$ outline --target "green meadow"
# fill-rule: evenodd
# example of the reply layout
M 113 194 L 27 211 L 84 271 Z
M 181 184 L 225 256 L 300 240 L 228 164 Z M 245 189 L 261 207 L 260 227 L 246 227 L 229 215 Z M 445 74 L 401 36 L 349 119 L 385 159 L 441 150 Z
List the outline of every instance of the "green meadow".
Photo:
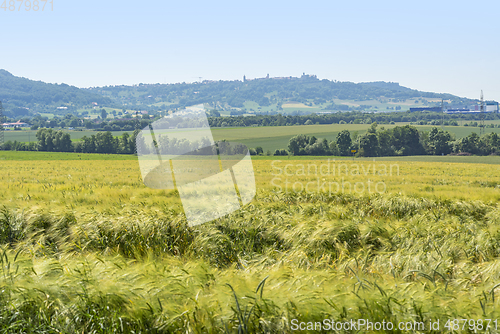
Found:
M 339 132 L 343 130 L 349 130 L 352 134 L 356 133 L 359 135 L 363 135 L 370 126 L 369 124 L 330 124 L 326 125 L 311 125 L 268 127 L 249 127 L 227 128 L 214 128 L 212 131 L 215 141 L 223 139 L 240 142 L 250 147 L 256 147 L 261 146 L 265 151 L 269 150 L 272 152 L 277 149 L 287 149 L 290 138 L 299 134 L 303 134 L 323 139 L 334 140 Z M 465 137 L 474 132 L 479 133 L 479 127 L 451 126 L 444 126 L 443 129 L 452 133 L 458 138 Z M 414 125 L 419 131 L 428 131 L 437 126 L 422 125 Z M 379 125 L 379 127 L 390 128 L 410 124 L 408 123 L 399 123 L 392 125 Z M 494 132 L 500 133 L 500 128 L 486 128 L 486 133 Z

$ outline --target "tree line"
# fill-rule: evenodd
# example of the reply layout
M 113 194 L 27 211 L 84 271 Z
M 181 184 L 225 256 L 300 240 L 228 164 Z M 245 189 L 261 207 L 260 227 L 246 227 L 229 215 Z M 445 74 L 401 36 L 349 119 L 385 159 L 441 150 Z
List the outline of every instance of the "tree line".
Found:
M 136 138 L 139 132 L 138 130 L 134 131 L 132 135 L 125 133 L 118 137 L 114 137 L 110 132 L 99 132 L 94 135 L 82 137 L 80 141 L 72 141 L 69 133 L 60 130 L 56 131 L 52 129 L 42 128 L 37 131 L 36 135 L 37 141 L 26 143 L 25 142 L 9 141 L 4 144 L 3 150 L 28 151 L 61 152 L 92 153 L 117 154 L 136 154 Z
M 125 115 L 120 119 L 116 119 L 106 120 L 106 114 L 107 114 L 105 109 L 101 109 L 101 118 L 92 120 L 78 117 L 71 114 L 67 114 L 63 117 L 56 116 L 49 120 L 48 117 L 39 115 L 31 118 L 24 118 L 20 120 L 30 124 L 32 130 L 36 130 L 40 128 L 67 128 L 65 127 L 82 128 L 105 131 L 133 131 L 136 127 L 143 128 L 147 126 L 153 121 L 160 118 L 158 117 L 153 119 L 148 116 L 150 115 L 144 115 L 140 118 L 135 119 L 130 115 Z
M 457 154 L 464 155 L 483 155 L 500 154 L 500 136 L 496 133 L 490 133 L 480 136 L 474 132 L 464 138 L 456 139 L 454 134 L 435 127 L 428 131 L 420 131 L 412 125 L 399 126 L 389 129 L 379 128 L 377 123 L 373 123 L 364 135 L 352 134 L 347 130 L 340 131 L 335 140 L 319 139 L 314 136 L 298 135 L 291 138 L 287 149 L 276 150 L 273 155 L 285 155 L 348 156 L 374 157 L 381 156 L 439 155 Z M 262 148 L 251 150 L 252 154 L 263 153 Z
M 480 136 L 474 132 L 465 137 L 458 139 L 451 133 L 435 127 L 428 131 L 420 131 L 412 125 L 398 126 L 388 129 L 381 127 L 376 123 L 372 123 L 366 133 L 359 135 L 348 130 L 343 130 L 337 134 L 336 139 L 331 141 L 301 134 L 291 138 L 286 149 L 275 150 L 274 155 L 354 156 L 366 157 L 389 156 L 468 154 L 483 155 L 500 154 L 500 136 L 496 133 L 490 133 Z M 134 131 L 132 135 L 125 133 L 118 137 L 114 137 L 110 132 L 99 132 L 94 135 L 82 137 L 80 141 L 72 141 L 69 133 L 60 130 L 56 131 L 52 129 L 42 128 L 37 131 L 36 135 L 37 141 L 28 143 L 13 141 L 9 141 L 4 144 L 3 150 L 28 151 L 64 152 L 119 154 L 137 154 L 136 139 L 139 134 L 139 130 Z M 173 148 L 178 147 L 184 152 L 186 144 L 192 144 L 198 147 L 205 146 L 198 143 L 186 143 L 160 136 L 158 140 L 161 147 Z M 255 149 L 249 149 L 252 155 L 265 153 L 260 146 Z
M 214 127 L 275 126 L 309 125 L 318 124 L 369 124 L 376 122 L 379 124 L 394 124 L 398 122 L 406 122 L 421 125 L 434 125 L 457 126 L 461 123 L 465 126 L 478 126 L 479 115 L 472 114 L 465 114 L 455 115 L 432 112 L 403 112 L 381 113 L 366 113 L 354 111 L 349 112 L 326 114 L 294 115 L 284 115 L 280 114 L 272 115 L 260 115 L 248 117 L 239 116 L 237 117 L 209 117 L 209 126 Z M 490 113 L 484 116 L 486 120 L 494 120 L 500 118 L 500 114 Z
M 220 117 L 220 113 L 214 109 L 206 112 L 210 127 L 242 127 L 265 126 L 283 126 L 325 124 L 370 124 L 374 122 L 381 124 L 394 124 L 400 122 L 406 122 L 418 125 L 470 126 L 475 127 L 481 126 L 479 121 L 479 115 L 471 113 L 455 115 L 432 112 L 403 112 L 379 113 L 347 112 L 327 114 L 291 115 L 274 114 L 265 115 L 261 114 L 250 117 Z M 112 111 L 120 119 L 107 119 L 107 113 L 105 109 L 101 109 L 101 117 L 92 120 L 70 114 L 61 117 L 56 116 L 51 119 L 45 116 L 37 115 L 33 117 L 13 118 L 5 120 L 10 123 L 19 120 L 30 124 L 33 131 L 39 128 L 63 128 L 72 127 L 76 129 L 89 129 L 103 131 L 133 131 L 136 127 L 143 128 L 162 117 L 158 115 L 143 115 L 139 118 L 132 118 L 133 115 Z M 490 113 L 485 115 L 486 120 L 500 119 L 500 114 Z M 489 124 L 485 127 L 498 127 L 498 125 Z

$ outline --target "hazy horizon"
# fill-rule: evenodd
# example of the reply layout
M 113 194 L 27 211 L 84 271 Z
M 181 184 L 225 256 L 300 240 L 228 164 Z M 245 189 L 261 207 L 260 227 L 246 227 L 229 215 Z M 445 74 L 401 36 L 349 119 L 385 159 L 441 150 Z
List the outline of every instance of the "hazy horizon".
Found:
M 500 4 L 486 1 L 467 3 L 425 1 L 417 3 L 355 1 L 347 3 L 316 1 L 306 3 L 277 1 L 271 2 L 234 3 L 226 1 L 207 2 L 195 1 L 176 3 L 154 1 L 144 4 L 131 1 L 111 1 L 104 3 L 93 0 L 85 2 L 61 2 L 54 0 L 53 12 L 47 7 L 44 11 L 0 10 L 0 26 L 6 33 L 1 47 L 0 66 L 14 75 L 51 83 L 64 83 L 82 88 L 116 85 L 192 82 L 203 80 L 242 80 L 244 75 L 248 78 L 299 76 L 304 72 L 325 79 L 358 83 L 379 81 L 396 82 L 403 86 L 422 91 L 450 94 L 477 99 L 483 89 L 485 99 L 500 101 L 499 67 L 496 20 Z

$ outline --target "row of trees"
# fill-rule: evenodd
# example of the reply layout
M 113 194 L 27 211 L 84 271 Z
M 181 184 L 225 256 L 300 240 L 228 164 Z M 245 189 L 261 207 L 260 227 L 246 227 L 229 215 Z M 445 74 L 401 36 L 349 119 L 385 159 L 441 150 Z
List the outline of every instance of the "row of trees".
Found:
M 92 120 L 82 118 L 69 114 L 68 114 L 63 117 L 56 116 L 50 120 L 46 117 L 38 115 L 30 119 L 28 118 L 23 118 L 22 121 L 31 124 L 31 129 L 36 130 L 39 128 L 54 128 L 59 127 L 64 128 L 68 127 L 92 129 L 106 131 L 132 131 L 137 127 L 144 128 L 155 119 L 150 119 L 149 115 L 144 115 L 139 119 L 133 119 L 131 115 L 127 115 L 129 119 L 115 119 L 108 121 L 100 119 Z
M 246 146 L 225 141 L 218 142 L 216 147 L 212 146 L 208 138 L 204 137 L 199 140 L 189 141 L 185 139 L 180 139 L 161 134 L 157 138 L 157 150 L 150 140 L 146 141 L 139 131 L 134 131 L 132 136 L 126 133 L 119 137 L 115 137 L 109 132 L 100 132 L 94 135 L 82 137 L 80 141 L 72 142 L 69 134 L 62 131 L 56 131 L 44 128 L 37 131 L 36 137 L 38 142 L 25 143 L 14 141 L 5 143 L 4 150 L 29 151 L 64 152 L 91 153 L 118 154 L 134 154 L 138 152 L 141 154 L 183 154 L 190 152 L 194 154 L 207 155 L 218 153 L 226 155 L 241 154 L 245 154 L 246 150 Z
M 36 134 L 37 142 L 26 143 L 14 141 L 9 141 L 4 144 L 4 150 L 29 151 L 64 152 L 91 153 L 122 154 L 136 154 L 136 137 L 139 131 L 134 131 L 132 136 L 126 133 L 119 137 L 115 137 L 109 132 L 99 132 L 89 137 L 83 136 L 80 141 L 72 142 L 69 134 L 60 130 L 56 131 L 52 129 L 43 128 L 38 130 Z
M 500 154 L 500 136 L 495 133 L 490 133 L 480 137 L 477 133 L 473 133 L 463 138 L 456 140 L 452 133 L 434 127 L 429 131 L 418 131 L 415 127 L 408 125 L 395 127 L 390 129 L 378 128 L 377 123 L 373 123 L 364 135 L 351 134 L 347 129 L 339 132 L 335 140 L 330 141 L 326 139 L 320 140 L 313 136 L 298 135 L 291 138 L 288 145 L 288 153 L 294 155 L 320 155 L 349 156 L 353 155 L 366 157 L 387 156 L 432 155 L 463 154 L 488 155 L 493 154 Z M 276 150 L 274 155 L 284 155 L 284 150 Z
M 297 115 L 284 115 L 280 114 L 274 115 L 259 115 L 251 117 L 227 117 L 209 118 L 209 123 L 211 127 L 228 127 L 251 126 L 283 126 L 300 125 L 323 124 L 369 124 L 376 122 L 379 124 L 391 124 L 399 122 L 406 122 L 424 125 L 439 125 L 458 126 L 459 122 L 478 120 L 479 115 L 469 114 L 453 115 L 434 112 L 430 113 L 422 112 L 367 113 L 358 112 L 344 112 L 346 113 L 323 114 Z M 500 114 L 491 113 L 486 115 L 486 120 L 500 119 Z M 465 124 L 477 127 L 477 123 Z
M 480 126 L 477 121 L 478 115 L 471 114 L 451 115 L 445 115 L 435 112 L 430 113 L 422 112 L 369 113 L 355 112 L 350 112 L 330 114 L 288 115 L 277 114 L 273 115 L 260 115 L 252 117 L 220 117 L 220 113 L 214 109 L 206 112 L 211 127 L 237 127 L 260 126 L 280 126 L 326 124 L 370 124 L 374 122 L 381 124 L 394 124 L 398 122 L 407 122 L 420 125 L 471 126 Z M 105 131 L 132 131 L 137 127 L 143 128 L 160 118 L 159 114 L 152 118 L 147 114 L 138 119 L 134 118 L 130 114 L 122 115 L 124 118 L 108 120 L 103 117 L 91 120 L 68 114 L 62 117 L 57 116 L 51 119 L 40 115 L 7 120 L 12 121 L 19 120 L 31 124 L 33 130 L 40 128 L 65 128 L 70 127 L 91 129 Z M 487 120 L 500 119 L 500 114 L 491 113 L 486 115 Z M 492 123 L 486 127 L 495 127 Z M 102 109 L 101 113 L 105 116 Z
M 89 137 L 86 136 L 82 137 L 81 141 L 74 143 L 74 152 L 85 153 L 94 153 L 117 154 L 132 154 L 136 153 L 136 137 L 139 131 L 135 131 L 131 137 L 128 133 L 124 133 L 119 137 L 114 137 L 108 130 L 107 132 L 100 132 Z
M 319 139 L 314 136 L 298 135 L 291 138 L 287 149 L 276 150 L 273 155 L 291 155 L 346 156 L 351 156 L 354 150 L 357 156 L 371 157 L 380 156 L 437 155 L 446 155 L 451 153 L 483 155 L 500 154 L 500 136 L 494 132 L 481 136 L 474 132 L 464 138 L 456 139 L 452 133 L 434 127 L 429 131 L 418 131 L 413 125 L 397 126 L 390 129 L 378 128 L 377 123 L 373 123 L 364 135 L 352 134 L 346 129 L 338 133 L 335 140 Z M 4 146 L 4 150 L 93 153 L 120 154 L 137 154 L 136 139 L 139 134 L 138 129 L 131 135 L 125 133 L 119 137 L 115 137 L 109 132 L 99 132 L 88 137 L 84 136 L 80 141 L 72 142 L 69 133 L 43 128 L 36 133 L 37 142 L 25 143 L 8 141 Z M 192 151 L 208 145 L 202 142 L 184 142 L 160 134 L 158 138 L 158 144 L 164 154 L 176 154 L 180 152 Z M 140 141 L 141 152 L 146 153 L 154 149 L 145 144 L 144 140 Z M 251 154 L 263 154 L 263 148 L 250 149 Z

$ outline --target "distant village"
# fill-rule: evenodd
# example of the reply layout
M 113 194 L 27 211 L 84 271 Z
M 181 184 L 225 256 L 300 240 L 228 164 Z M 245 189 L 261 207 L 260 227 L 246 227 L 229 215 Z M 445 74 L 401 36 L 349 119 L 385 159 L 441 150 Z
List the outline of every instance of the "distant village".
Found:
M 2 123 L 2 127 L 6 130 L 9 130 L 17 128 L 22 128 L 29 127 L 30 125 L 24 122 L 18 121 L 17 122 L 11 123 Z

